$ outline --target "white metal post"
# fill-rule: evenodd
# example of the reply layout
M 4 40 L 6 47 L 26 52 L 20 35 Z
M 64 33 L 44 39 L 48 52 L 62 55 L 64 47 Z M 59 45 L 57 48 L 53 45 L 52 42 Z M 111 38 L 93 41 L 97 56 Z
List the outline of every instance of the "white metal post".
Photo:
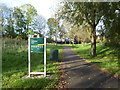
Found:
M 44 77 L 46 77 L 46 38 L 44 38 Z
M 44 38 L 44 72 L 29 72 L 31 71 L 30 68 L 31 70 L 30 64 L 31 66 L 30 61 L 30 56 L 31 58 L 30 54 L 31 56 L 30 44 L 31 40 L 30 42 L 31 38 L 29 35 L 28 40 L 28 70 L 29 76 L 28 76 L 29 78 L 31 74 L 44 74 L 44 77 L 46 77 L 46 38 Z M 39 38 L 38 36 L 37 38 Z
M 29 78 L 30 76 L 30 35 L 28 38 L 28 68 Z

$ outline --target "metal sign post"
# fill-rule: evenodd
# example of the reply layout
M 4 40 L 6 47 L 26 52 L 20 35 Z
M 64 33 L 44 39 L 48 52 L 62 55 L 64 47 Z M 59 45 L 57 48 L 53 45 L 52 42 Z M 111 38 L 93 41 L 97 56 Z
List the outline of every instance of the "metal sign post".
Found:
M 44 38 L 44 77 L 46 77 L 46 38 Z
M 46 77 L 46 38 L 40 38 L 36 37 L 38 38 L 30 37 L 28 39 L 28 68 L 29 78 L 31 74 L 44 74 L 44 77 Z M 44 53 L 44 72 L 31 72 L 31 68 L 30 65 L 31 67 L 30 61 L 30 57 L 32 52 L 39 52 Z

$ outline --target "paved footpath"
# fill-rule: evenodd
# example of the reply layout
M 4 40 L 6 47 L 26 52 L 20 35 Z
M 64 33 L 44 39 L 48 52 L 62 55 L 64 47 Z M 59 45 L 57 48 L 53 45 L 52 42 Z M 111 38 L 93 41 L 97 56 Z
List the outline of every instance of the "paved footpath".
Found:
M 92 64 L 85 62 L 86 61 L 82 59 L 72 51 L 69 47 L 65 46 L 64 47 L 64 53 L 63 51 L 64 56 L 64 60 L 62 61 L 62 65 L 64 72 L 68 75 L 65 78 L 65 80 L 67 84 L 66 84 L 68 88 L 117 88 L 119 87 L 120 89 L 120 80 L 117 79 L 102 71 L 94 67 Z

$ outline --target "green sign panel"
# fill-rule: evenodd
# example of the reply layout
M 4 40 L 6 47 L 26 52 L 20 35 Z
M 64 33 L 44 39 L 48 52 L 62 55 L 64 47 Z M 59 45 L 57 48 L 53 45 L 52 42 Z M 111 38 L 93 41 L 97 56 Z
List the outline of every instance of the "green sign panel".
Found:
M 44 38 L 30 38 L 30 51 L 33 52 L 44 52 Z

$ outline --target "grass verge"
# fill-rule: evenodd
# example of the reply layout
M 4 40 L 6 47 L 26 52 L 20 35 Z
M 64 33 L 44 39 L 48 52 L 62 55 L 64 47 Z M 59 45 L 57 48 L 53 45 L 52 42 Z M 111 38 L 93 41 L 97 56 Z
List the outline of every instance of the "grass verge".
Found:
M 24 75 L 28 75 L 28 54 L 27 45 L 27 41 L 23 40 L 22 41 L 16 40 L 7 39 L 3 39 L 2 51 L 2 88 L 39 88 L 43 89 L 48 88 L 55 88 L 58 82 L 60 72 L 59 72 L 58 68 L 59 62 L 57 61 L 50 61 L 50 50 L 53 49 L 58 49 L 59 51 L 59 60 L 63 59 L 62 58 L 62 49 L 63 47 L 59 45 L 47 44 L 47 74 L 51 74 L 53 75 L 52 78 L 48 78 L 34 79 L 20 78 L 24 76 Z M 32 71 L 43 71 L 43 62 L 42 57 L 44 57 L 40 54 L 34 53 L 33 52 L 31 56 L 31 60 L 32 66 L 31 64 Z

